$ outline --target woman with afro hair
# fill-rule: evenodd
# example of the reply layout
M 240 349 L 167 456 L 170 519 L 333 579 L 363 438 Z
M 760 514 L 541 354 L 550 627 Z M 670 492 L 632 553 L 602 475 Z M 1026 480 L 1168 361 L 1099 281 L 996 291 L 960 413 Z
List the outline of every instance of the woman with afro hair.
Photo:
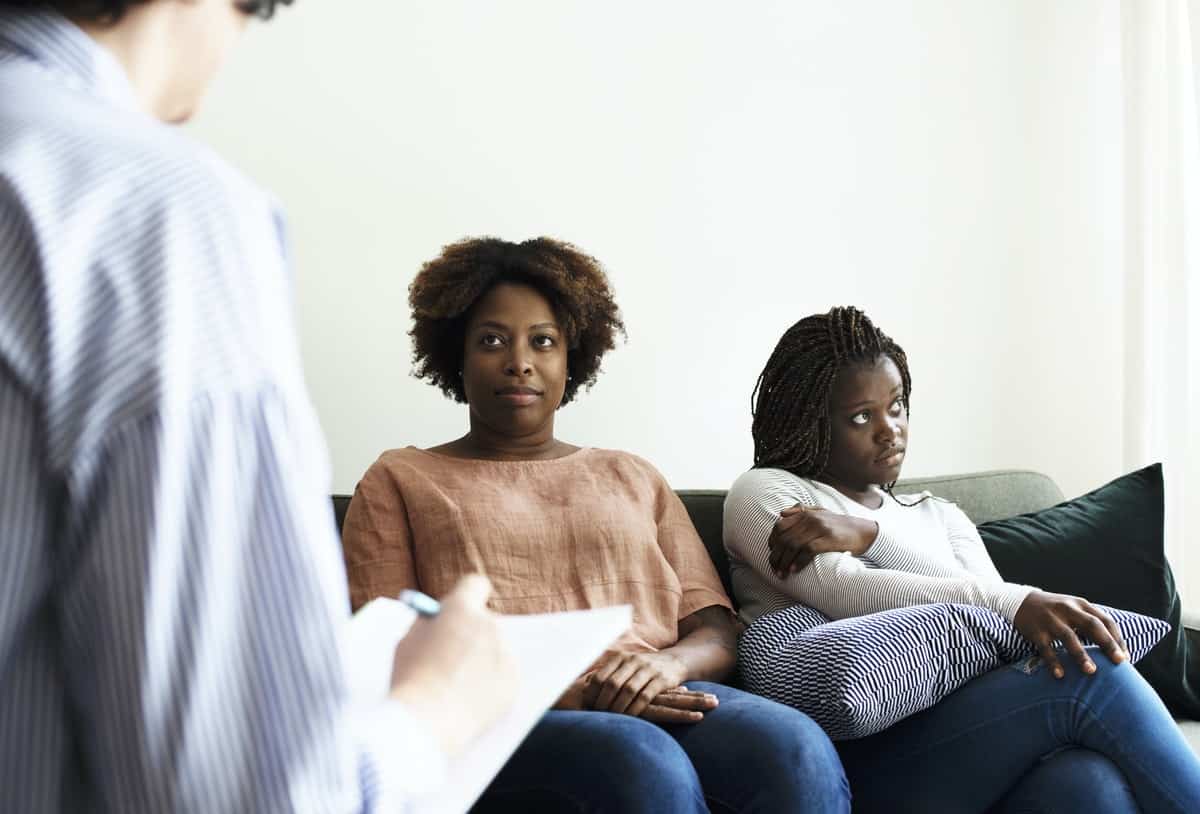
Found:
M 1162 702 L 1129 661 L 1119 630 L 1108 613 L 1082 599 L 1003 581 L 973 524 L 956 505 L 924 494 L 892 494 L 907 452 L 911 382 L 906 353 L 856 308 L 842 307 L 801 319 L 783 334 L 760 376 L 753 399 L 754 468 L 737 478 L 726 499 L 724 537 L 743 620 L 751 625 L 741 641 L 742 670 L 757 691 L 783 698 L 803 649 L 779 644 L 802 634 L 815 609 L 834 619 L 870 615 L 888 633 L 916 624 L 917 606 L 945 603 L 983 607 L 1004 618 L 1040 652 L 1040 658 L 982 673 L 934 705 L 874 734 L 838 743 L 858 812 L 1183 812 L 1200 810 L 1200 764 Z M 903 644 L 881 637 L 876 683 L 888 687 L 883 663 L 894 664 Z M 959 642 L 955 665 L 970 663 L 966 642 Z M 1097 645 L 1084 647 L 1079 638 L 1088 637 Z M 924 656 L 909 652 L 913 664 Z
M 737 627 L 729 600 L 685 508 L 653 465 L 629 453 L 577 446 L 554 436 L 555 413 L 595 381 L 604 355 L 624 328 L 606 276 L 597 261 L 569 244 L 542 237 L 518 244 L 486 237 L 454 243 L 422 268 L 411 286 L 415 373 L 469 408 L 466 434 L 433 448 L 385 451 L 359 482 L 346 517 L 343 539 L 354 606 L 413 587 L 438 597 L 466 573 L 484 573 L 494 586 L 490 607 L 501 613 L 526 614 L 629 604 L 635 609 L 632 629 L 567 690 L 531 733 L 484 795 L 476 810 L 658 812 L 743 811 L 846 811 L 850 807 L 844 775 L 832 743 L 812 720 L 795 709 L 722 685 L 734 667 Z

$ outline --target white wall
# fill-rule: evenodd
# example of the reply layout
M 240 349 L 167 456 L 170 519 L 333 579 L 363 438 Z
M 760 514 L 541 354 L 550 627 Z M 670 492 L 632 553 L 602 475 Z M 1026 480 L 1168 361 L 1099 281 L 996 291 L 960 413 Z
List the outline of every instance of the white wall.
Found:
M 775 339 L 793 320 L 836 304 L 858 304 L 907 349 L 915 380 L 910 475 L 1010 467 L 1040 468 L 1075 495 L 1119 474 L 1121 459 L 1121 187 L 1119 9 L 1115 0 L 830 3 L 789 1 L 744 3 L 412 0 L 300 0 L 250 34 L 192 130 L 277 194 L 290 214 L 298 277 L 298 305 L 308 381 L 332 449 L 335 491 L 348 491 L 381 449 L 443 442 L 465 431 L 466 411 L 410 376 L 406 289 L 419 264 L 458 237 L 491 233 L 514 240 L 545 233 L 578 243 L 607 265 L 629 328 L 629 343 L 610 356 L 596 388 L 560 413 L 559 436 L 576 443 L 631 449 L 655 462 L 676 487 L 725 487 L 750 463 L 749 396 Z

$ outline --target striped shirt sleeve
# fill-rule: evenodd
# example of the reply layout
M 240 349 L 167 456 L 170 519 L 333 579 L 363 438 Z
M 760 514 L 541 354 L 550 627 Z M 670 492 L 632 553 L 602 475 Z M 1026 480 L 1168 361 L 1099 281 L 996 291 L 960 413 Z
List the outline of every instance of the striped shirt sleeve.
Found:
M 105 810 L 355 810 L 395 808 L 406 793 L 424 787 L 437 765 L 392 763 L 397 754 L 438 751 L 431 742 L 412 742 L 421 729 L 398 706 L 382 706 L 371 720 L 348 717 L 339 651 L 339 619 L 346 618 L 340 564 L 327 503 L 305 473 L 307 433 L 286 399 L 270 390 L 196 397 L 182 414 L 150 414 L 114 431 L 91 458 L 70 473 L 69 566 L 58 601 L 65 650 L 73 654 L 66 678 L 76 708 L 91 711 L 79 735 Z

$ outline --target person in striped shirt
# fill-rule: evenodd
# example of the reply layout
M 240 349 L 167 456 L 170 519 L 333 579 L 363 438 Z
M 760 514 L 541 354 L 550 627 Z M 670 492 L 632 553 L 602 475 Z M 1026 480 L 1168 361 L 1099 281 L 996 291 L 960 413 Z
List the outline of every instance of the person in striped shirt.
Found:
M 500 713 L 514 692 L 515 665 L 499 644 L 486 579 L 471 577 L 449 592 L 438 619 L 419 622 L 396 649 L 391 698 L 360 710 L 350 709 L 337 638 L 350 614 L 345 575 L 328 493 L 328 462 L 303 379 L 293 322 L 282 216 L 269 196 L 169 125 L 190 117 L 211 77 L 252 15 L 271 16 L 275 0 L 0 0 L 0 812 L 108 811 L 135 812 L 395 811 L 444 776 L 447 759 Z
M 753 428 L 755 467 L 736 479 L 725 505 L 725 539 L 735 591 L 748 624 L 800 602 L 837 619 L 922 604 L 959 603 L 989 608 L 1007 619 L 1040 650 L 1046 669 L 1018 670 L 1007 666 L 977 678 L 929 709 L 905 719 L 882 733 L 838 744 L 858 811 L 1152 811 L 1195 811 L 1200 804 L 1200 764 L 1157 695 L 1128 661 L 1120 634 L 1108 615 L 1083 599 L 1003 582 L 974 527 L 958 507 L 927 494 L 893 495 L 906 453 L 911 382 L 905 352 L 856 308 L 844 307 L 798 320 L 780 339 L 755 386 Z M 787 681 L 788 664 L 778 663 L 776 680 Z M 1100 646 L 1083 647 L 1076 632 L 1085 634 Z

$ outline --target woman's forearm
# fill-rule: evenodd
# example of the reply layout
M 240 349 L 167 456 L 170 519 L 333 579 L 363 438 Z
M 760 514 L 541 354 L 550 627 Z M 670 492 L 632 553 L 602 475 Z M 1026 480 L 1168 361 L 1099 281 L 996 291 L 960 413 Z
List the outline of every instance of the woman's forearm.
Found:
M 713 606 L 699 610 L 679 622 L 680 639 L 674 645 L 659 652 L 677 658 L 685 666 L 687 679 L 720 682 L 729 677 L 735 665 L 737 644 L 737 628 L 735 620 L 729 610 L 723 607 Z

